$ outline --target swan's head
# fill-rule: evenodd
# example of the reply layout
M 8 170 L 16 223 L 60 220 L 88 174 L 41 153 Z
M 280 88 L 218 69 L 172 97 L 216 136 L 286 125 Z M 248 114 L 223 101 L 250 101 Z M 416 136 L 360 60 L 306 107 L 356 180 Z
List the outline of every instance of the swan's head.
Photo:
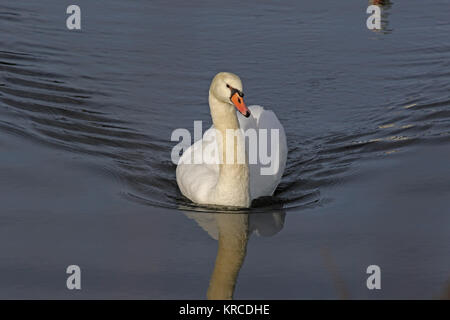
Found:
M 239 112 L 246 117 L 250 117 L 250 111 L 246 106 L 243 99 L 244 95 L 242 91 L 243 89 L 242 83 L 239 77 L 232 73 L 225 72 L 221 72 L 216 75 L 212 81 L 210 88 L 210 94 L 220 101 L 236 107 Z

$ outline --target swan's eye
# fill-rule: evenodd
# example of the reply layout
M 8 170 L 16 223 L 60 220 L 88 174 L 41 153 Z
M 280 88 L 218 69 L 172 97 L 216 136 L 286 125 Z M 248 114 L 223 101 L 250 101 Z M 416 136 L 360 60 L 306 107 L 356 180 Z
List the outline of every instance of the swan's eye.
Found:
M 231 87 L 227 84 L 226 83 L 227 88 L 229 88 Z

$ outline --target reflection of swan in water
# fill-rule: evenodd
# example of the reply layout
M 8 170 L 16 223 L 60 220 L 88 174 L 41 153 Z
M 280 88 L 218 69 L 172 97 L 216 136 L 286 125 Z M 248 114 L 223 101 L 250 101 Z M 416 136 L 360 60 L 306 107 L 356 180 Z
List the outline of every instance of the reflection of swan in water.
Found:
M 188 217 L 195 220 L 210 236 L 218 241 L 218 250 L 214 269 L 211 276 L 207 296 L 208 299 L 232 299 L 237 277 L 246 255 L 247 244 L 250 236 L 253 233 L 264 236 L 272 236 L 281 230 L 284 224 L 285 212 L 281 209 L 271 213 L 214 213 L 184 212 Z

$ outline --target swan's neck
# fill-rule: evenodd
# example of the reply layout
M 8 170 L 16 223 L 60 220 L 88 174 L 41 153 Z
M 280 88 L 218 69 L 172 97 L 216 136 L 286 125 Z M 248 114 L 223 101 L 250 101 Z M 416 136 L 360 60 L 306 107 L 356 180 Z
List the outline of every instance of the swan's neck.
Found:
M 217 139 L 220 163 L 219 168 L 219 176 L 215 192 L 216 204 L 230 205 L 244 207 L 250 207 L 249 178 L 249 171 L 247 159 L 245 151 L 245 143 L 243 135 L 240 131 L 240 128 L 235 109 L 230 105 L 217 100 L 210 92 L 209 101 L 212 119 L 215 128 L 220 134 L 220 139 Z
M 248 214 L 218 214 L 216 217 L 219 230 L 218 249 L 215 265 L 211 278 L 207 294 L 207 299 L 221 300 L 232 299 L 235 286 L 238 274 L 245 258 L 248 239 Z

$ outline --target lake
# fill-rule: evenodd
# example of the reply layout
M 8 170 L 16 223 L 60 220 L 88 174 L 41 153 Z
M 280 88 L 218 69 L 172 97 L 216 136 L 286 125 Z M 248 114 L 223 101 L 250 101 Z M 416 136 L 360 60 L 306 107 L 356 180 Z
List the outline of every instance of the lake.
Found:
M 382 7 L 382 30 L 369 30 L 366 25 L 368 1 L 191 1 L 76 1 L 81 9 L 81 30 L 67 30 L 66 2 L 47 0 L 37 2 L 2 0 L 0 12 L 0 298 L 37 299 L 201 299 L 205 298 L 218 250 L 217 234 L 227 228 L 248 234 L 248 241 L 238 279 L 233 296 L 237 299 L 427 299 L 444 297 L 450 278 L 450 28 L 448 1 L 390 1 Z M 177 186 L 170 150 L 178 143 L 170 140 L 173 130 L 184 127 L 192 132 L 195 120 L 203 120 L 205 131 L 211 124 L 207 93 L 213 76 L 222 70 L 238 74 L 243 81 L 247 105 L 258 104 L 274 110 L 285 129 L 289 151 L 286 170 L 275 195 L 242 212 L 225 212 L 197 206 L 182 196 Z M 66 267 L 78 264 L 82 273 L 82 290 L 66 289 Z M 381 272 L 381 290 L 369 290 L 366 285 L 369 265 L 379 265 Z

